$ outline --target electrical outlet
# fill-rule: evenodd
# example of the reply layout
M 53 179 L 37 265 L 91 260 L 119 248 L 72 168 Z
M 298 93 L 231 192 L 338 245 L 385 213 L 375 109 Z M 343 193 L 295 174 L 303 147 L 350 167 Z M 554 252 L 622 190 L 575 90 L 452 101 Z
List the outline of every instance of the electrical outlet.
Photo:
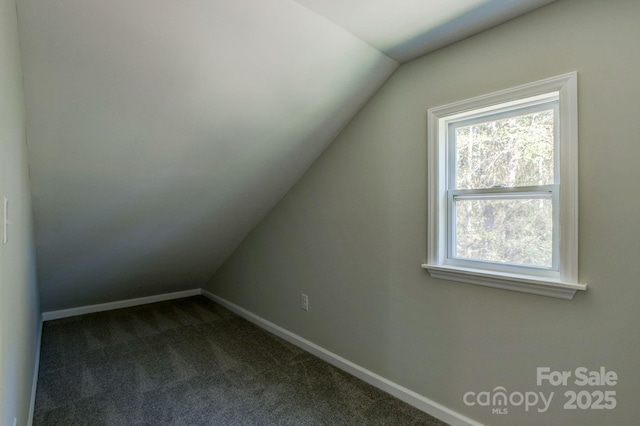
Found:
M 309 310 L 309 305 L 308 296 L 305 294 L 301 294 L 301 309 L 307 311 Z

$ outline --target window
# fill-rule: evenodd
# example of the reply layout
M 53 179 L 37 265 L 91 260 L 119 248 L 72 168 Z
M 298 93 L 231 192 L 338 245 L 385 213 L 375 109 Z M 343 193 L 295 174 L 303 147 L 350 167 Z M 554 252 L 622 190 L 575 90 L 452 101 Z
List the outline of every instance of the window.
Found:
M 577 74 L 572 73 L 432 109 L 428 112 L 429 137 L 428 216 L 428 263 L 422 266 L 434 277 L 548 296 L 571 299 L 577 290 L 585 290 L 587 286 L 577 281 L 577 218 Z

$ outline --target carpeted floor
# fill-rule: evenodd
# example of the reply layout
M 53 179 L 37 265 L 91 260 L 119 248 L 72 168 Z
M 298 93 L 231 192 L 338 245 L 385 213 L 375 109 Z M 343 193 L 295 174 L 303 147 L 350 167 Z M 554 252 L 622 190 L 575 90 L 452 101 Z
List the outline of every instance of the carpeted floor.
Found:
M 316 425 L 445 425 L 430 416 L 335 368 L 285 341 L 266 332 L 202 296 L 44 322 L 34 418 L 34 425 Z

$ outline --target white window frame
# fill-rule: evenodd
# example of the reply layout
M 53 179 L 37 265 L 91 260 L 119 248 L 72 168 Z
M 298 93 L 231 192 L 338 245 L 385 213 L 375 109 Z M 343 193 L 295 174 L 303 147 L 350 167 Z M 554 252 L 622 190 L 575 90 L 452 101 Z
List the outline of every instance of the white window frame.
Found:
M 505 90 L 434 108 L 428 109 L 428 232 L 427 263 L 422 265 L 432 277 L 564 299 L 572 299 L 577 290 L 586 290 L 587 285 L 578 283 L 578 150 L 577 73 L 573 72 Z M 514 189 L 490 189 L 491 193 L 528 191 L 532 193 L 550 193 L 553 201 L 554 219 L 553 241 L 554 263 L 551 268 L 538 268 L 459 259 L 452 256 L 452 227 L 447 224 L 452 214 L 451 197 L 462 193 L 457 190 L 448 190 L 447 183 L 455 160 L 448 151 L 450 145 L 448 139 L 449 123 L 493 113 L 501 113 L 557 99 L 557 113 L 558 120 L 554 153 L 556 159 L 555 182 L 551 185 Z

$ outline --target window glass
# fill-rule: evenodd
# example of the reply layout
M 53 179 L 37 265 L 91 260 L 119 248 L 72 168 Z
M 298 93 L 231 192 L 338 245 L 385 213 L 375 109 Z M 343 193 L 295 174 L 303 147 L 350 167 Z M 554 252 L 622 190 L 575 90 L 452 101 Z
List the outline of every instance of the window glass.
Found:
M 548 268 L 552 267 L 553 241 L 552 223 L 553 225 L 551 196 L 545 198 L 533 199 L 458 199 L 455 203 L 455 236 L 456 240 L 454 257 L 459 258 Z
M 555 114 L 554 109 L 547 106 L 544 110 L 497 119 L 466 124 L 469 120 L 452 124 L 454 132 L 456 159 L 455 188 L 488 188 L 498 186 L 515 187 L 554 184 L 554 152 Z

